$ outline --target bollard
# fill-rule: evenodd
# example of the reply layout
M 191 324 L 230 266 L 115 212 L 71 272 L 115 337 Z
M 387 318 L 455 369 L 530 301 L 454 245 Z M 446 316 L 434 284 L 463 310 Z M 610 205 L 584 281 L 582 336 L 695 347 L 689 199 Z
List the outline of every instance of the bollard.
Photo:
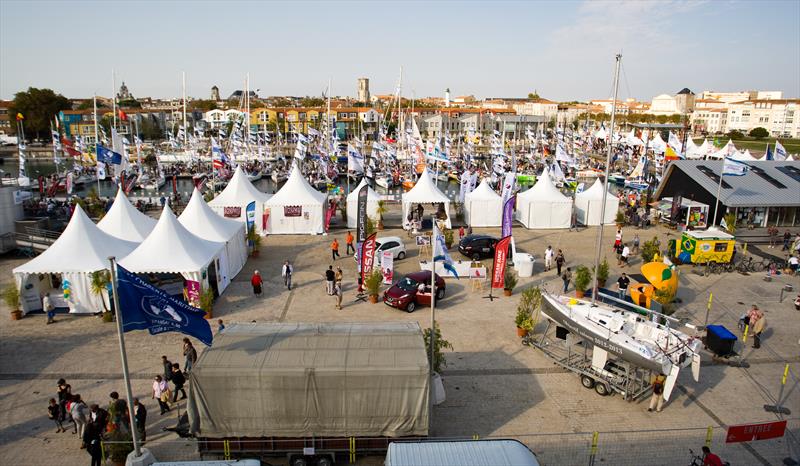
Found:
M 745 325 L 745 326 L 742 339 L 742 343 L 745 344 L 746 344 L 749 327 L 749 325 Z
M 765 411 L 770 412 L 781 414 L 789 415 L 792 413 L 789 409 L 782 406 L 784 400 L 783 395 L 786 382 L 788 377 L 789 371 L 789 365 L 787 362 L 784 369 L 781 380 L 781 386 L 779 391 L 779 395 L 775 405 L 764 405 Z M 787 399 L 791 393 L 792 389 L 787 395 Z
M 223 443 L 223 456 L 225 460 L 229 460 L 231 459 L 230 452 L 230 441 L 228 440 L 224 440 Z
M 589 466 L 594 466 L 595 460 L 597 449 L 599 436 L 599 432 L 594 431 L 592 435 L 592 442 L 590 450 Z
M 354 437 L 350 437 L 349 442 L 349 454 L 350 464 L 354 464 L 356 460 L 356 454 L 355 439 Z
M 708 426 L 707 429 L 706 437 L 705 442 L 705 446 L 710 448 L 711 446 L 712 441 L 713 437 L 713 426 Z
M 480 438 L 478 434 L 474 434 L 473 433 L 472 440 L 479 440 Z

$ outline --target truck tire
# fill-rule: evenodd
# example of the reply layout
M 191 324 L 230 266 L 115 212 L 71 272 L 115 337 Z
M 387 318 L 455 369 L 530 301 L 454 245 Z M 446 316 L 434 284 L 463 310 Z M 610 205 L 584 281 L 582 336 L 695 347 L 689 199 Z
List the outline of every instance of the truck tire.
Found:
M 600 395 L 601 396 L 607 396 L 610 394 L 610 390 L 606 384 L 601 382 L 602 383 L 597 383 L 594 388 L 595 388 L 596 393 Z
M 595 383 L 594 379 L 586 375 L 582 375 L 581 378 L 581 383 L 584 388 L 591 389 L 595 387 Z
M 290 465 L 293 466 L 308 466 L 308 461 L 305 457 L 301 456 L 295 456 L 291 458 L 290 459 Z
M 319 457 L 317 461 L 317 466 L 332 466 L 334 465 L 334 461 L 332 457 L 327 455 L 326 455 Z

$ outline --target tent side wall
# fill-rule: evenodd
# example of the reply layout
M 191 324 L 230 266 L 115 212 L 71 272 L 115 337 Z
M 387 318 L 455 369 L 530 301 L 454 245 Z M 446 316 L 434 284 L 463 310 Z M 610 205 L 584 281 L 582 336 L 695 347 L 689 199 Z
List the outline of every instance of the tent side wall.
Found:
M 242 205 L 235 204 L 229 205 L 222 205 L 214 204 L 213 200 L 208 204 L 213 211 L 224 218 L 241 222 L 246 225 L 246 210 L 247 206 L 252 200 Z M 260 201 L 256 201 L 255 210 L 255 218 L 256 232 L 262 235 L 265 233 L 262 227 L 263 223 L 262 221 L 265 210 L 265 203 Z M 240 217 L 225 217 L 225 207 L 236 207 L 240 208 Z
M 502 200 L 467 200 L 464 205 L 465 219 L 468 224 L 473 227 L 496 227 L 501 226 L 502 220 Z
M 569 228 L 571 219 L 571 203 L 541 202 L 532 202 L 528 204 L 528 216 L 526 228 L 531 229 L 556 229 Z
M 441 202 L 424 202 L 408 201 L 403 198 L 402 202 L 403 222 L 407 218 L 411 210 L 411 206 L 414 204 L 421 204 L 426 205 L 429 207 L 424 214 L 428 218 L 430 215 L 431 209 L 434 204 L 438 204 Z M 449 201 L 443 202 L 445 211 L 447 214 L 447 219 L 445 223 L 445 228 L 452 228 L 451 219 L 450 206 L 451 202 Z
M 296 217 L 286 217 L 283 205 L 272 205 L 268 207 L 269 213 L 267 224 L 267 232 L 270 234 L 322 234 L 324 231 L 324 204 L 317 205 L 304 205 L 300 206 L 302 210 L 301 215 Z
M 353 199 L 346 202 L 347 210 L 347 228 L 356 228 L 357 224 L 357 206 L 358 202 L 357 199 Z M 377 201 L 368 200 L 367 205 L 367 214 L 369 218 L 377 219 L 377 210 L 378 206 Z
M 61 274 L 62 282 L 69 281 L 70 300 L 63 300 L 69 308 L 69 313 L 80 314 L 94 314 L 110 308 L 107 294 L 99 295 L 92 293 L 91 286 L 91 273 L 70 272 Z M 21 295 L 21 307 L 24 314 L 34 311 L 42 310 L 41 298 L 44 293 L 50 292 L 55 306 L 60 308 L 59 295 L 63 297 L 63 288 L 50 288 L 46 280 L 39 280 L 39 274 L 14 273 L 14 278 Z

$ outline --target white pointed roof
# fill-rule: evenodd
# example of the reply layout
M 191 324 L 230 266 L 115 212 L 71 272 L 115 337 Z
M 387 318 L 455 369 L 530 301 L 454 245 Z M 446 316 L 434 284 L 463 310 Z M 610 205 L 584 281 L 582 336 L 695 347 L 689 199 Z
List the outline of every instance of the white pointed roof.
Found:
M 119 261 L 121 266 L 135 273 L 189 273 L 196 272 L 207 266 L 224 247 L 224 243 L 204 240 L 188 231 L 177 219 L 167 204 L 162 212 L 161 216 L 152 232 L 131 254 Z
M 113 255 L 118 259 L 126 256 L 137 247 L 136 243 L 123 240 L 106 233 L 99 229 L 78 204 L 69 223 L 59 238 L 44 252 L 30 261 L 14 269 L 13 273 L 31 274 L 36 273 L 87 273 L 110 268 L 108 257 Z
M 594 137 L 598 139 L 606 139 L 607 137 L 607 133 L 604 127 L 602 127 L 597 131 L 595 132 Z
M 759 160 L 753 156 L 752 155 L 748 149 L 746 149 L 742 152 L 738 151 L 734 153 L 731 157 L 732 159 L 742 161 L 754 161 Z
M 601 180 L 597 178 L 592 186 L 588 189 L 580 193 L 576 194 L 576 198 L 580 199 L 597 200 L 602 200 L 603 194 L 603 184 Z M 608 199 L 616 199 L 616 197 L 613 193 L 609 192 Z
M 326 199 L 326 195 L 318 191 L 311 186 L 302 174 L 296 164 L 293 164 L 290 175 L 286 182 L 280 190 L 267 201 L 267 205 L 273 206 L 290 205 L 316 205 L 324 203 Z
M 487 178 L 484 178 L 478 186 L 471 192 L 465 195 L 465 199 L 472 200 L 478 200 L 482 201 L 491 200 L 502 200 L 501 196 L 496 193 L 491 187 Z
M 273 196 L 260 191 L 250 182 L 240 166 L 237 166 L 233 175 L 225 189 L 209 202 L 210 205 L 221 207 L 246 205 L 250 202 L 254 201 L 261 202 L 265 202 Z
M 178 220 L 189 232 L 203 239 L 211 241 L 226 242 L 230 240 L 235 234 L 241 234 L 245 224 L 239 221 L 225 218 L 214 212 L 203 199 L 202 195 L 197 188 L 195 188 L 190 200 Z
M 112 206 L 102 219 L 98 222 L 97 226 L 103 231 L 115 237 L 128 241 L 140 243 L 149 235 L 157 223 L 156 220 L 144 214 L 134 207 L 125 195 L 122 189 L 118 189 L 115 199 Z
M 425 203 L 450 202 L 450 200 L 436 185 L 431 177 L 427 166 L 420 175 L 414 187 L 410 190 L 402 195 L 402 201 L 406 202 Z
M 549 169 L 545 168 L 540 176 L 537 177 L 537 180 L 533 187 L 521 193 L 517 197 L 517 202 L 520 203 L 524 201 L 547 201 L 557 203 L 572 203 L 571 199 L 563 194 L 558 189 L 553 183 L 549 174 Z
M 358 200 L 358 194 L 360 190 L 364 185 L 368 186 L 367 198 L 368 202 L 376 201 L 380 200 L 380 195 L 370 187 L 366 181 L 366 177 L 362 177 L 361 181 L 359 183 L 355 188 L 351 190 L 350 194 L 348 194 L 346 199 L 349 203 L 349 201 Z

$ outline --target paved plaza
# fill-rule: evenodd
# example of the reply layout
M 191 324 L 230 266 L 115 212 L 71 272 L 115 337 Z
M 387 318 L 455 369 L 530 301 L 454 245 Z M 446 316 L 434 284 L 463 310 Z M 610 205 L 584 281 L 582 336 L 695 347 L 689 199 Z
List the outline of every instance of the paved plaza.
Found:
M 437 437 L 518 437 L 551 464 L 588 464 L 576 459 L 589 452 L 592 431 L 601 431 L 598 459 L 610 464 L 624 464 L 612 459 L 626 451 L 639 457 L 633 464 L 688 464 L 690 447 L 697 452 L 703 444 L 708 426 L 716 427 L 712 446 L 733 464 L 781 464 L 789 436 L 779 442 L 724 447 L 723 427 L 733 424 L 777 420 L 776 415 L 764 411 L 763 405 L 776 403 L 786 362 L 797 375 L 800 361 L 800 314 L 791 305 L 796 291 L 781 298 L 781 288 L 788 283 L 800 289 L 800 278 L 781 276 L 768 283 L 759 275 L 724 274 L 707 277 L 692 272 L 691 266 L 681 266 L 678 316 L 702 326 L 710 291 L 715 295 L 709 321 L 736 331 L 737 318 L 755 302 L 766 311 L 767 325 L 761 349 L 737 346 L 750 367 L 738 368 L 714 362 L 706 352 L 699 383 L 694 383 L 688 370 L 681 374 L 678 387 L 662 413 L 647 413 L 647 399 L 631 403 L 618 396 L 602 397 L 580 385 L 578 377 L 561 369 L 537 350 L 520 344 L 513 320 L 522 287 L 541 284 L 556 292 L 562 284 L 554 269 L 545 273 L 537 262 L 532 278 L 521 279 L 513 296 L 490 301 L 481 297 L 487 293 L 471 290 L 468 280 L 447 279 L 447 297 L 437 305 L 436 315 L 444 337 L 453 344 L 443 375 L 448 400 L 434 409 L 430 435 Z M 95 317 L 59 315 L 55 324 L 46 326 L 44 315 L 34 315 L 15 322 L 5 317 L 0 322 L 0 465 L 88 464 L 89 457 L 71 433 L 57 433 L 46 412 L 47 400 L 55 396 L 57 379 L 63 376 L 88 403 L 107 404 L 110 391 L 123 392 L 116 327 Z M 213 331 L 217 318 L 232 322 L 418 321 L 423 328 L 430 326 L 430 310 L 424 307 L 411 314 L 379 304 L 355 302 L 355 263 L 349 255 L 331 262 L 329 245 L 334 235 L 344 245 L 344 230 L 335 230 L 331 236 L 269 236 L 263 241 L 260 257 L 251 259 L 214 307 Z M 160 428 L 175 425 L 176 413 L 159 416 L 157 403 L 149 398 L 152 377 L 161 371 L 161 354 L 183 364 L 180 333 L 155 336 L 140 331 L 125 334 L 134 392 L 148 407 L 148 446 L 161 458 L 194 454 L 189 443 Z M 589 228 L 577 232 L 526 230 L 516 225 L 514 231 L 517 249 L 540 257 L 547 246 L 564 250 L 568 267 L 592 263 L 597 229 Z M 325 295 L 324 271 L 330 263 L 344 269 L 344 309 L 335 311 L 335 298 Z M 408 257 L 395 263 L 396 275 L 418 270 L 418 248 L 407 238 Z M 612 253 L 613 228 L 607 228 L 602 248 L 611 265 L 610 283 L 621 273 Z M 792 411 L 790 425 L 799 436 L 800 388 L 795 388 L 785 403 Z M 665 245 L 671 232 L 657 227 L 646 230 L 624 229 L 627 242 L 638 232 L 642 242 L 657 234 Z M 294 262 L 294 289 L 285 289 L 279 268 L 286 258 Z M 248 279 L 257 268 L 265 279 L 264 296 L 254 298 Z M 3 284 L 11 282 L 11 269 L 25 260 L 6 256 L 0 260 Z M 628 269 L 636 274 L 642 259 L 634 257 Z M 407 237 L 402 230 L 388 229 L 381 234 Z M 475 229 L 479 232 L 499 235 L 499 229 Z M 796 387 L 796 379 L 790 376 L 785 389 Z M 364 464 L 380 464 L 379 458 L 362 460 Z

